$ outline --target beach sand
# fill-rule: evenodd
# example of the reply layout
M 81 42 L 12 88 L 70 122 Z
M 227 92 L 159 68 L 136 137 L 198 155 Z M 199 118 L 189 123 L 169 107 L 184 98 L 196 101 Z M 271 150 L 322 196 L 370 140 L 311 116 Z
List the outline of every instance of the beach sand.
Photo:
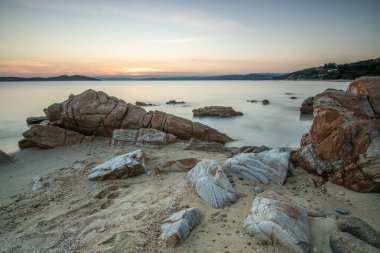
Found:
M 97 138 L 94 143 L 44 150 L 34 148 L 22 150 L 13 155 L 17 161 L 0 167 L 0 252 L 200 252 L 291 252 L 286 249 L 270 245 L 260 245 L 257 240 L 244 233 L 243 222 L 249 211 L 255 196 L 254 187 L 259 185 L 265 190 L 272 190 L 302 204 L 309 209 L 333 210 L 338 206 L 348 209 L 352 216 L 360 217 L 376 229 L 380 231 L 380 221 L 377 216 L 380 209 L 380 194 L 372 193 L 357 193 L 329 183 L 323 183 L 318 177 L 309 174 L 300 168 L 291 167 L 288 179 L 284 185 L 263 185 L 234 178 L 239 199 L 235 204 L 221 209 L 214 209 L 202 201 L 187 182 L 185 172 L 166 173 L 155 176 L 141 175 L 126 179 L 102 181 L 88 181 L 87 176 L 94 166 L 118 155 L 138 149 L 136 146 L 120 147 L 110 147 L 108 139 Z M 176 248 L 167 247 L 164 242 L 159 239 L 161 222 L 173 213 L 187 207 L 198 207 L 204 215 L 203 223 L 195 229 L 181 246 Z M 197 151 L 183 150 L 184 143 L 177 143 L 157 149 L 144 148 L 147 158 L 147 166 L 153 168 L 157 163 L 184 158 L 213 159 L 222 164 L 227 158 L 227 154 Z M 336 230 L 336 221 L 335 217 L 319 218 L 310 217 L 312 244 L 312 252 L 331 252 L 328 240 L 330 234 Z M 36 176 L 41 176 L 48 185 L 40 191 L 32 192 L 32 178 Z

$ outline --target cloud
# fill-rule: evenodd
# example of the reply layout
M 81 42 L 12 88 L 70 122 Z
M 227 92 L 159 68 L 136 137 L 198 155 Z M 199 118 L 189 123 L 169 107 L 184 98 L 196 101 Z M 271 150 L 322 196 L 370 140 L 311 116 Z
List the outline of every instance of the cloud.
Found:
M 35 61 L 0 61 L 0 66 L 7 66 L 24 67 L 48 67 L 52 65 L 48 63 L 46 63 Z

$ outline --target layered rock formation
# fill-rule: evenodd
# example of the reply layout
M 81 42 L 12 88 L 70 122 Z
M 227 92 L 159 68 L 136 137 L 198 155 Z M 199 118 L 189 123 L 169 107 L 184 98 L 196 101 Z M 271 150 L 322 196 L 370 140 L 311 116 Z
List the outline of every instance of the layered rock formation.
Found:
M 310 229 L 307 214 L 307 210 L 302 206 L 293 202 L 286 198 L 271 191 L 266 191 L 260 194 L 254 199 L 250 212 L 244 222 L 244 228 L 247 233 L 261 241 L 275 245 L 282 245 L 298 253 L 305 253 L 310 251 Z
M 351 83 L 346 92 L 339 90 L 329 89 L 315 96 L 314 103 L 314 118 L 312 126 L 308 134 L 303 137 L 301 143 L 301 147 L 298 152 L 298 156 L 301 166 L 310 171 L 326 176 L 334 183 L 356 191 L 365 192 L 380 192 L 380 120 L 379 116 L 380 110 L 380 77 L 364 77 L 356 80 Z
M 70 130 L 82 135 L 91 136 L 102 136 L 111 137 L 115 129 L 130 129 L 153 128 L 166 133 L 174 135 L 178 138 L 186 140 L 192 138 L 196 138 L 202 140 L 223 143 L 233 140 L 229 137 L 208 126 L 166 113 L 158 111 L 151 111 L 147 113 L 144 108 L 130 104 L 128 104 L 124 101 L 108 95 L 101 91 L 96 92 L 90 89 L 78 95 L 70 95 L 69 99 L 61 103 L 52 104 L 48 108 L 44 110 L 49 120 L 51 125 L 57 128 Z M 28 141 L 25 140 L 19 144 L 24 147 L 30 146 Z M 142 136 L 138 136 L 144 139 L 150 134 L 147 133 Z M 42 139 L 45 132 L 42 132 L 38 134 Z M 35 132 L 41 128 L 37 128 L 31 131 Z M 24 137 L 28 140 L 30 137 Z
M 239 115 L 244 115 L 242 114 L 244 113 L 235 111 L 232 107 L 218 106 L 210 106 L 208 107 L 200 108 L 192 110 L 194 116 L 212 116 L 227 117 Z

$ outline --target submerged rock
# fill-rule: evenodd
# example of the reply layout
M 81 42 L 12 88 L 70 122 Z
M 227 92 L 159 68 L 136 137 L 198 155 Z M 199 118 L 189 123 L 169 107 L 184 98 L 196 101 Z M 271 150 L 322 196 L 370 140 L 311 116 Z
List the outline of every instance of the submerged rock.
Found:
M 225 161 L 222 167 L 225 172 L 229 175 L 236 175 L 237 177 L 266 184 L 273 182 L 281 185 L 284 183 L 287 176 L 290 155 L 293 149 L 290 148 L 279 148 L 257 153 L 243 153 L 236 156 Z
M 192 110 L 193 114 L 193 116 L 211 116 L 228 117 L 232 116 L 243 115 L 243 113 L 241 112 L 235 111 L 232 107 L 218 106 L 210 106 L 208 107 L 207 107 L 195 109 Z
M 380 77 L 367 77 L 357 79 L 351 83 L 347 91 L 329 89 L 320 94 L 316 95 L 314 101 L 314 118 L 312 126 L 308 134 L 308 138 L 304 138 L 298 153 L 300 165 L 307 170 L 326 176 L 334 183 L 355 191 L 364 192 L 380 192 L 380 119 L 377 110 L 377 102 L 380 95 Z
M 145 173 L 145 159 L 144 154 L 142 150 L 135 150 L 135 151 L 122 155 L 113 158 L 103 163 L 98 165 L 92 169 L 88 178 L 90 180 L 99 180 L 116 179 L 129 177 L 134 176 Z
M 160 239 L 166 241 L 166 245 L 173 246 L 177 246 L 181 244 L 189 235 L 191 231 L 195 229 L 197 226 L 201 224 L 202 220 L 202 215 L 199 209 L 192 207 L 173 214 L 166 220 L 164 222 L 161 226 L 161 234 Z
M 331 235 L 329 239 L 330 245 L 331 248 L 333 253 L 364 253 L 362 252 L 369 253 L 379 253 L 380 251 L 379 249 L 372 246 L 364 242 L 359 239 L 348 233 L 342 232 L 335 232 L 335 233 Z
M 300 109 L 301 114 L 313 114 L 314 111 L 313 106 L 314 101 L 314 97 L 312 96 L 307 98 L 303 101 L 301 106 Z
M 197 193 L 205 202 L 209 203 L 212 207 L 217 208 L 221 208 L 225 206 L 236 202 L 237 200 L 236 194 L 229 180 L 226 175 L 222 169 L 215 161 L 211 160 L 203 160 L 187 173 L 187 178 L 195 188 Z
M 310 232 L 309 221 L 307 215 L 307 210 L 302 206 L 293 202 L 290 200 L 271 191 L 266 191 L 260 194 L 254 199 L 250 212 L 244 222 L 244 228 L 247 233 L 261 241 L 275 245 L 279 244 L 292 250 L 298 253 L 305 253 L 310 251 Z

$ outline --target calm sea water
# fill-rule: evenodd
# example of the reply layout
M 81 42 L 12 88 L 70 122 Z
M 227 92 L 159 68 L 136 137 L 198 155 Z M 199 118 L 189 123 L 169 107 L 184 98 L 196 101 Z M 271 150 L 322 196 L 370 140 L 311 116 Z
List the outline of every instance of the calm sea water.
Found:
M 348 82 L 294 81 L 103 81 L 97 82 L 87 81 L 85 82 L 8 82 L 0 83 L 0 149 L 6 152 L 14 152 L 18 150 L 17 142 L 22 138 L 22 133 L 27 127 L 25 119 L 30 116 L 36 116 L 43 115 L 43 109 L 55 102 L 61 102 L 67 99 L 70 94 L 78 94 L 87 89 L 102 90 L 108 94 L 122 99 L 130 103 L 137 101 L 149 102 L 158 105 L 153 107 L 146 107 L 147 110 L 160 110 L 209 125 L 223 132 L 236 139 L 230 146 L 253 145 L 265 145 L 270 147 L 287 146 L 297 147 L 303 133 L 307 132 L 312 123 L 310 118 L 300 118 L 299 107 L 304 99 L 328 88 L 341 89 L 345 90 L 348 86 Z M 201 118 L 192 116 L 192 109 L 212 105 L 231 106 L 236 110 L 244 112 L 243 116 L 224 118 Z M 262 100 L 267 98 L 270 102 L 269 106 L 258 103 L 248 103 L 247 99 Z M 165 102 L 172 99 L 179 101 L 185 101 L 186 105 L 166 105 Z M 298 98 L 293 100 L 289 96 L 295 96 Z M 284 93 L 292 93 L 295 95 L 288 95 Z

